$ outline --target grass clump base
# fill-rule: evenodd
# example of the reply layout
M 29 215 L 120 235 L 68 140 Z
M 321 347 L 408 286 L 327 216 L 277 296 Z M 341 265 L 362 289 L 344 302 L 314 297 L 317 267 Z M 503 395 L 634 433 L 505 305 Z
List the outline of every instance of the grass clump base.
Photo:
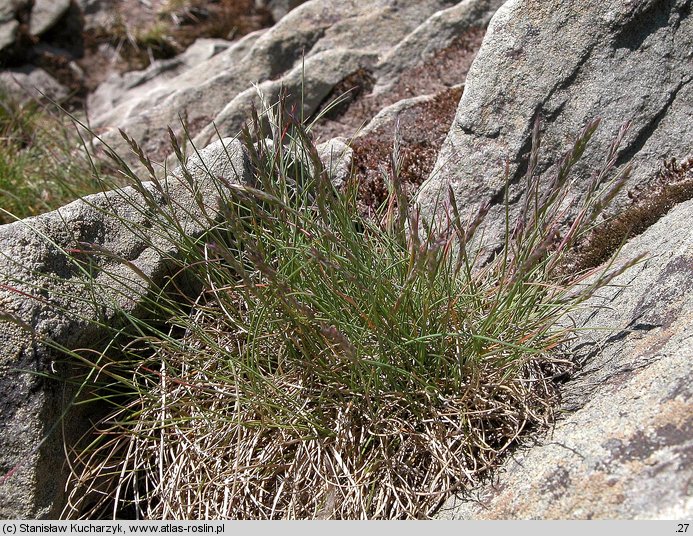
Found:
M 398 174 L 402 164 L 395 135 L 388 195 L 376 222 L 359 215 L 356 181 L 336 192 L 310 139 L 310 132 L 284 100 L 254 116 L 243 136 L 256 183 L 242 186 L 218 177 L 224 200 L 223 218 L 207 221 L 208 232 L 198 239 L 179 236 L 179 269 L 196 279 L 201 290 L 190 302 L 168 298 L 165 289 L 147 302 L 151 322 L 125 315 L 128 325 L 99 357 L 88 362 L 92 372 L 87 387 L 114 407 L 96 426 L 87 446 L 75 452 L 66 517 L 129 516 L 151 519 L 428 518 L 453 491 L 469 486 L 497 464 L 503 453 L 526 431 L 548 424 L 558 395 L 555 380 L 572 365 L 560 349 L 573 333 L 558 321 L 623 269 L 595 275 L 589 285 L 582 284 L 588 273 L 555 276 L 566 253 L 581 238 L 624 181 L 628 170 L 608 180 L 616 159 L 616 142 L 568 228 L 562 226 L 569 199 L 569 172 L 584 150 L 598 123 L 587 125 L 543 188 L 535 171 L 539 148 L 538 122 L 528 166 L 526 199 L 516 222 L 507 217 L 505 246 L 488 261 L 482 261 L 484 205 L 465 219 L 450 194 L 442 224 L 427 224 L 405 201 Z

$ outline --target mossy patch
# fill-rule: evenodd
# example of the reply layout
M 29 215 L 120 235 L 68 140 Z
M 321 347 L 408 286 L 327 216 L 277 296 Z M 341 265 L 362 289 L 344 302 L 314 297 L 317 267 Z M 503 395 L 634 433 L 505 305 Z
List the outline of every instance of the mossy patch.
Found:
M 625 241 L 642 233 L 655 223 L 676 205 L 693 198 L 693 156 L 681 161 L 673 159 L 663 162 L 652 181 L 644 187 L 628 193 L 632 201 L 629 206 L 599 224 L 587 238 L 576 249 L 563 270 L 567 272 L 571 270 L 584 270 L 598 266 L 607 261 Z
M 397 128 L 400 139 L 401 164 L 398 174 L 403 193 L 411 198 L 432 170 L 440 146 L 446 135 L 454 116 L 463 89 L 459 87 L 445 90 L 437 94 L 434 98 L 403 111 L 398 117 L 399 127 L 393 121 L 360 138 L 355 139 L 352 145 L 354 152 L 354 172 L 359 181 L 359 203 L 362 214 L 374 215 L 389 196 L 385 176 L 392 173 L 391 156 Z

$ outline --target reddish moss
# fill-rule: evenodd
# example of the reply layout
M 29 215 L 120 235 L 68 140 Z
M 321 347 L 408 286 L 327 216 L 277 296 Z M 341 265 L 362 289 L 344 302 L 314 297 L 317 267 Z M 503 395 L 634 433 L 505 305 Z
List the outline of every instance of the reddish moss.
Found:
M 455 114 L 462 91 L 461 87 L 443 91 L 428 101 L 403 111 L 398 117 L 399 123 L 400 147 L 402 163 L 399 176 L 404 194 L 412 198 L 418 188 L 431 172 L 440 146 L 446 135 Z M 354 172 L 359 181 L 359 203 L 362 213 L 372 216 L 387 198 L 387 186 L 382 173 L 392 174 L 390 158 L 393 148 L 396 126 L 394 122 L 383 126 L 369 134 L 355 139 L 352 145 L 354 151 L 353 160 Z
M 631 205 L 597 226 L 589 236 L 578 246 L 565 265 L 564 270 L 572 272 L 597 267 L 609 259 L 626 240 L 642 233 L 655 223 L 676 205 L 693 198 L 693 156 L 681 162 L 672 159 L 663 163 L 650 184 L 636 191 L 628 192 L 632 201 Z
M 314 135 L 321 139 L 328 139 L 339 136 L 352 137 L 382 109 L 401 100 L 423 95 L 432 95 L 449 90 L 451 86 L 456 86 L 464 83 L 468 71 L 484 36 L 485 30 L 480 28 L 472 28 L 456 38 L 445 48 L 425 59 L 418 65 L 404 71 L 389 90 L 375 95 L 371 93 L 373 83 L 363 75 L 369 73 L 364 70 L 357 71 L 343 81 L 331 92 L 330 99 L 342 94 L 342 85 L 345 90 L 358 84 L 362 88 L 340 108 L 339 113 L 324 120 L 313 128 Z

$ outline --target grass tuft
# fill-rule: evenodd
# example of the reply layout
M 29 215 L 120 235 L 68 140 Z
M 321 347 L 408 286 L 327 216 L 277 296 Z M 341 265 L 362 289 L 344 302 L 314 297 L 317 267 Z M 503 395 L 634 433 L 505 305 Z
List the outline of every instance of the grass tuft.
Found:
M 339 192 L 329 181 L 307 128 L 284 98 L 254 114 L 242 137 L 254 172 L 254 185 L 231 184 L 226 176 L 215 178 L 224 197 L 224 219 L 207 221 L 208 233 L 196 240 L 181 234 L 177 239 L 179 268 L 197 281 L 201 291 L 190 300 L 167 298 L 166 288 L 151 295 L 145 321 L 122 313 L 128 325 L 98 357 L 82 356 L 98 379 L 96 399 L 113 405 L 109 415 L 96 424 L 88 445 L 74 452 L 67 517 L 132 516 L 149 519 L 428 518 L 454 490 L 467 487 L 497 465 L 503 454 L 526 432 L 549 424 L 559 394 L 555 380 L 573 366 L 563 347 L 574 334 L 558 321 L 635 260 L 611 272 L 565 274 L 557 270 L 570 250 L 592 226 L 628 172 L 612 175 L 618 143 L 612 146 L 605 166 L 595 174 L 588 198 L 581 201 L 574 224 L 563 231 L 571 172 L 599 123 L 588 124 L 548 179 L 534 173 L 539 149 L 539 122 L 535 129 L 526 179 L 526 201 L 516 222 L 506 221 L 506 246 L 485 265 L 480 259 L 486 205 L 466 214 L 450 193 L 441 226 L 425 228 L 401 187 L 402 156 L 397 134 L 387 175 L 388 195 L 375 220 L 360 215 L 356 179 Z M 185 171 L 185 153 L 172 141 Z M 165 218 L 166 236 L 177 228 Z

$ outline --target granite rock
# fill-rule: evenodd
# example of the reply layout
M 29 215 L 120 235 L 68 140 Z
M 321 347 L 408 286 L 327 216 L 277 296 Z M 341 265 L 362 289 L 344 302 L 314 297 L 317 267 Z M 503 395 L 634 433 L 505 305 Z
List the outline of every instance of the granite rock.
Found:
M 31 16 L 29 30 L 32 36 L 39 36 L 49 30 L 58 23 L 58 22 L 68 10 L 70 6 L 70 0 L 34 0 L 33 6 L 31 12 Z
M 512 202 L 521 198 L 525 158 L 529 149 L 533 122 L 537 116 L 543 118 L 543 145 L 539 171 L 548 169 L 568 147 L 571 139 L 593 118 L 602 117 L 602 124 L 573 176 L 583 178 L 575 183 L 576 194 L 584 193 L 592 172 L 602 164 L 609 144 L 623 123 L 633 122 L 622 144 L 617 163 L 619 168 L 629 162 L 635 168 L 626 191 L 649 181 L 663 159 L 684 159 L 690 154 L 693 137 L 693 77 L 692 62 L 693 23 L 690 0 L 651 0 L 640 2 L 589 0 L 548 1 L 510 0 L 496 12 L 468 76 L 457 114 L 431 174 L 417 197 L 425 215 L 434 214 L 439 197 L 447 198 L 448 185 L 453 189 L 459 206 L 468 207 L 492 198 L 497 203 L 490 216 L 497 218 L 496 235 L 502 226 L 501 194 L 505 184 L 504 165 L 508 160 Z M 627 202 L 624 195 L 616 200 L 617 207 Z
M 585 364 L 563 387 L 563 400 L 555 427 L 544 437 L 514 452 L 493 480 L 466 496 L 450 499 L 440 513 L 441 517 L 462 519 L 690 519 L 693 514 L 693 463 L 693 401 L 693 237 L 689 224 L 693 200 L 679 205 L 642 235 L 631 240 L 619 254 L 622 261 L 646 254 L 648 259 L 627 271 L 585 304 L 585 309 L 571 320 L 586 329 L 572 350 Z
M 282 87 L 303 104 L 303 113 L 307 117 L 314 113 L 339 82 L 361 69 L 382 77 L 383 90 L 396 81 L 398 71 L 426 62 L 436 50 L 443 49 L 465 28 L 484 28 L 502 0 L 466 0 L 455 10 L 447 0 L 405 1 L 401 2 L 353 0 L 336 2 L 312 0 L 296 7 L 269 29 L 249 34 L 219 54 L 184 71 L 160 85 L 150 93 L 135 91 L 121 96 L 117 105 L 91 114 L 91 123 L 107 143 L 118 150 L 123 148 L 116 129 L 121 128 L 138 140 L 153 157 L 162 159 L 167 156 L 168 148 L 159 134 L 167 125 L 178 126 L 180 117 L 187 111 L 190 129 L 198 146 L 206 144 L 220 131 L 224 135 L 236 136 L 247 117 L 251 107 L 260 102 L 253 84 L 258 84 L 268 98 L 274 97 Z M 414 49 L 427 38 L 431 38 L 427 48 L 417 53 Z M 303 88 L 303 100 L 298 97 Z

